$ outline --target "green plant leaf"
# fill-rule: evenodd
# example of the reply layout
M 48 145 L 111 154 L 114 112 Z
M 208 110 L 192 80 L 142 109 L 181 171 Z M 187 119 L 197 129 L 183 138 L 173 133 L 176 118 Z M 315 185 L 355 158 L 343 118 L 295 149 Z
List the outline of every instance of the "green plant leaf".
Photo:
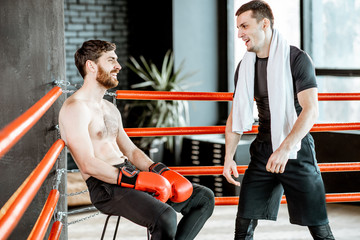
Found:
M 153 86 L 154 84 L 154 83 L 150 81 L 146 81 L 146 82 L 139 83 L 131 85 L 131 88 L 136 88 L 134 89 L 139 88 L 144 88 L 149 86 Z
M 151 77 L 140 67 L 139 69 L 129 64 L 128 67 L 140 77 L 144 80 L 147 81 L 151 81 Z
M 170 62 L 169 61 L 170 54 L 170 50 L 168 50 L 165 55 L 164 58 L 162 65 L 161 74 L 162 72 L 162 74 L 167 72 L 167 68 Z
M 144 82 L 131 85 L 132 88 L 151 88 L 157 91 L 184 91 L 190 84 L 183 81 L 196 73 L 194 72 L 183 74 L 184 65 L 184 61 L 182 61 L 175 71 L 174 68 L 174 54 L 170 49 L 165 55 L 162 64 L 159 68 L 150 61 L 148 61 L 142 56 L 140 56 L 140 62 L 136 61 L 133 57 L 130 57 L 129 69 L 139 76 Z M 138 118 L 139 127 L 168 127 L 185 126 L 189 125 L 189 105 L 187 101 L 179 101 L 161 100 L 157 101 L 141 100 L 132 102 L 132 107 L 141 107 L 143 110 Z M 166 145 L 171 152 L 174 144 L 174 136 L 162 137 L 167 139 Z M 141 143 L 148 146 L 155 137 L 145 137 L 141 139 Z
M 159 90 L 163 89 L 163 85 L 167 83 L 161 78 L 161 75 L 158 69 L 155 64 L 152 63 L 151 66 L 152 73 L 154 76 L 154 82 L 155 80 L 158 84 L 158 90 Z
M 162 72 L 164 80 L 165 78 L 168 83 L 171 77 L 171 74 L 173 70 L 174 62 L 174 57 L 170 50 L 169 50 L 165 56 L 166 57 L 168 58 L 168 62 L 167 60 L 166 64 L 164 60 Z
M 140 56 L 140 59 L 144 66 L 148 74 L 151 76 L 150 80 L 153 81 L 154 77 L 155 77 L 150 67 L 149 68 L 149 64 L 143 56 Z

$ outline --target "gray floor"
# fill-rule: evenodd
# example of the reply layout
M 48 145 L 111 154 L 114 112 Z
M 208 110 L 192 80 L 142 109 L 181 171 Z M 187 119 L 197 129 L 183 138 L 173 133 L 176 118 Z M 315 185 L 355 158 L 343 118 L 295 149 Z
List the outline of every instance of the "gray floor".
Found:
M 337 240 L 355 240 L 360 239 L 360 231 L 359 227 L 360 219 L 360 206 L 356 206 L 347 204 L 328 204 L 328 213 L 330 222 L 334 235 Z M 281 205 L 277 222 L 269 221 L 260 221 L 255 233 L 255 240 L 295 240 L 312 239 L 306 227 L 302 227 L 295 225 L 291 225 L 288 220 L 288 215 L 286 205 Z M 216 206 L 215 210 L 212 216 L 208 221 L 196 239 L 197 240 L 233 240 L 234 222 L 236 211 L 236 206 Z M 68 226 L 68 239 L 85 240 L 99 240 L 105 220 L 105 215 L 99 214 L 87 220 L 76 223 Z M 136 240 L 146 239 L 146 229 L 122 218 L 119 228 L 117 239 Z M 112 239 L 112 235 L 116 219 L 114 216 L 110 221 L 105 239 Z M 69 217 L 69 222 L 94 214 L 94 212 L 74 215 Z M 178 219 L 182 216 L 178 214 Z

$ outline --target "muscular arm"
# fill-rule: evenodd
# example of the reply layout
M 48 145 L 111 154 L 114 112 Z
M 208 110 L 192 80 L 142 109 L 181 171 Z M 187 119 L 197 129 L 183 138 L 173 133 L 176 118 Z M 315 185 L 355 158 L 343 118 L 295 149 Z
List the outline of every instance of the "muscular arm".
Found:
M 285 139 L 280 146 L 270 157 L 267 164 L 266 169 L 271 172 L 279 173 L 283 173 L 287 162 L 289 157 L 290 151 L 294 148 L 296 144 L 302 140 L 310 130 L 314 124 L 318 116 L 318 99 L 317 88 L 312 88 L 299 92 L 297 96 L 299 103 L 302 108 L 302 110 L 290 133 Z
M 223 175 L 227 180 L 228 182 L 238 186 L 240 185 L 240 182 L 235 181 L 232 177 L 232 173 L 235 177 L 239 176 L 236 163 L 233 159 L 236 151 L 237 145 L 241 137 L 242 136 L 232 131 L 232 113 L 233 111 L 231 107 L 231 111 L 227 120 L 225 132 L 225 159 L 224 164 Z
M 124 130 L 121 118 L 121 116 L 119 116 L 119 127 L 117 139 L 117 143 L 120 149 L 124 154 L 126 156 L 127 156 L 131 163 L 135 165 L 139 170 L 144 171 L 148 171 L 148 170 L 150 166 L 153 162 L 148 156 L 133 143 Z
M 60 113 L 59 120 L 61 135 L 67 146 L 74 158 L 85 180 L 90 176 L 91 176 L 108 183 L 115 184 L 117 183 L 118 169 L 105 162 L 102 160 L 95 157 L 93 146 L 89 133 L 89 125 L 91 122 L 91 115 L 85 104 L 78 102 L 72 102 L 63 107 Z

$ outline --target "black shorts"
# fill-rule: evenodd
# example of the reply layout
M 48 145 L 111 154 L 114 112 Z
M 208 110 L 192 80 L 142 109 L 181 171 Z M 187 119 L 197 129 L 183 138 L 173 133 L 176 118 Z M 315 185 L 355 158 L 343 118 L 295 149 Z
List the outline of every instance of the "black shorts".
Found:
M 243 218 L 252 219 L 259 219 L 276 220 L 282 195 L 286 196 L 291 223 L 306 226 L 314 226 L 326 224 L 328 223 L 325 198 L 325 190 L 320 171 L 317 164 L 314 147 L 314 141 L 311 135 L 307 134 L 302 140 L 301 144 L 301 148 L 298 152 L 297 159 L 289 159 L 285 168 L 284 173 L 280 174 L 271 173 L 266 171 L 266 164 L 272 152 L 271 139 L 269 142 L 269 136 L 259 134 L 250 147 L 251 161 L 242 181 L 240 195 L 238 210 L 238 216 Z

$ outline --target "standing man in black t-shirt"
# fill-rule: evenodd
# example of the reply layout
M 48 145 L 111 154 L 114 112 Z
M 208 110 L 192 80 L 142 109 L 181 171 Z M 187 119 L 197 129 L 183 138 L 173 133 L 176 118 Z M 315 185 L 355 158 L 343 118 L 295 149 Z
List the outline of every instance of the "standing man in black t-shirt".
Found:
M 282 195 L 286 195 L 291 223 L 308 227 L 314 239 L 334 239 L 328 221 L 326 209 L 324 184 L 316 160 L 313 139 L 309 133 L 318 116 L 317 86 L 314 68 L 310 57 L 303 51 L 295 47 L 286 45 L 273 25 L 274 18 L 271 9 L 268 4 L 260 0 L 255 0 L 241 6 L 236 13 L 237 19 L 238 37 L 244 41 L 247 48 L 247 52 L 237 68 L 235 75 L 236 88 L 232 108 L 227 121 L 225 134 L 226 142 L 226 151 L 223 176 L 231 183 L 240 187 L 240 183 L 234 180 L 231 175 L 238 177 L 234 156 L 236 148 L 242 133 L 248 128 L 242 128 L 244 122 L 249 121 L 243 116 L 248 115 L 251 105 L 246 102 L 246 97 L 252 102 L 255 97 L 259 114 L 259 133 L 250 148 L 251 161 L 242 182 L 235 228 L 235 239 L 253 239 L 253 235 L 258 219 L 276 220 Z M 285 131 L 285 135 L 278 134 L 280 130 Z M 291 120 L 292 110 L 296 116 Z M 278 47 L 272 47 L 276 40 Z M 285 45 L 284 51 L 278 50 Z

